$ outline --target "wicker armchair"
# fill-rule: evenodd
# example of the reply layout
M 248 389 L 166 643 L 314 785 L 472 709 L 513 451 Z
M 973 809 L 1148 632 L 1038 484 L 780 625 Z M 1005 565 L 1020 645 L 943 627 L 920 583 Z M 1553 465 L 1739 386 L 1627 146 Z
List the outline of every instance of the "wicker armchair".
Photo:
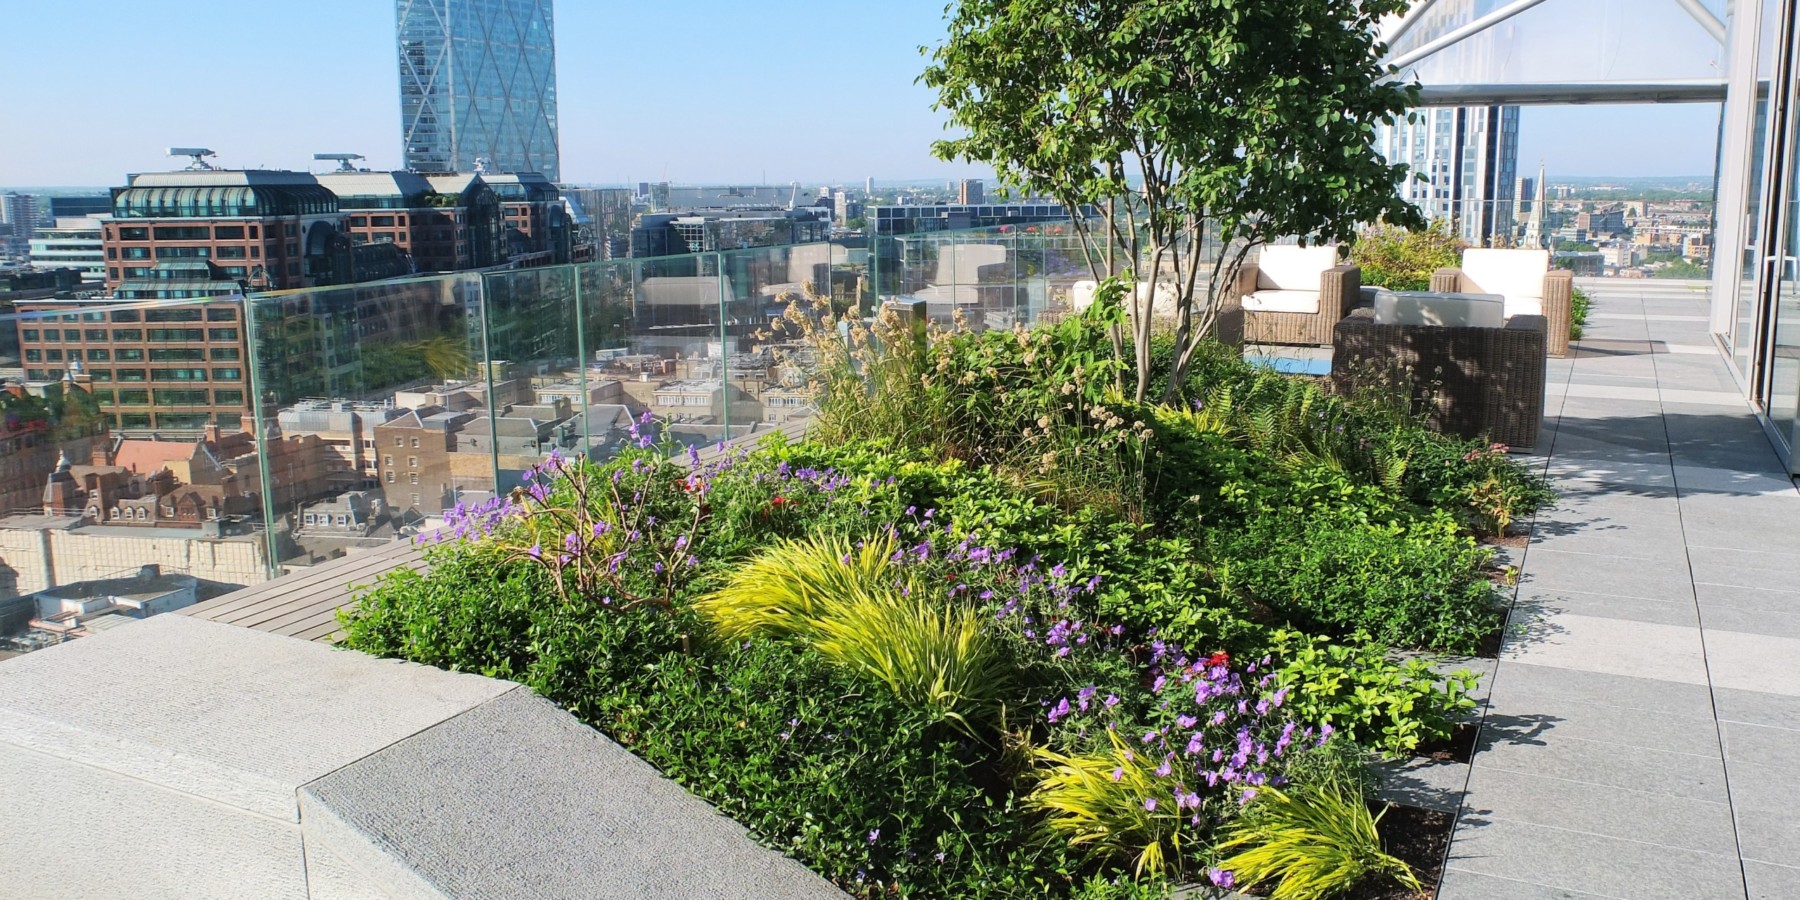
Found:
M 1245 264 L 1239 269 L 1234 312 L 1241 316 L 1242 342 L 1328 346 L 1332 343 L 1332 327 L 1360 298 L 1360 268 L 1354 265 L 1336 265 L 1337 247 L 1264 246 L 1255 264 Z
M 1517 314 L 1499 328 L 1376 323 L 1373 309 L 1357 309 L 1334 327 L 1332 377 L 1339 390 L 1353 390 L 1361 379 L 1404 379 L 1416 407 L 1426 409 L 1433 427 L 1440 432 L 1485 439 L 1523 450 L 1536 446 L 1545 407 L 1547 317 Z
M 1548 251 L 1508 249 L 1470 249 L 1463 252 L 1462 267 L 1438 269 L 1432 276 L 1430 289 L 1435 292 L 1463 292 L 1499 294 L 1505 297 L 1505 315 L 1509 318 L 1519 315 L 1541 315 L 1548 320 L 1546 349 L 1549 355 L 1562 357 L 1568 354 L 1573 273 L 1567 270 L 1550 270 Z

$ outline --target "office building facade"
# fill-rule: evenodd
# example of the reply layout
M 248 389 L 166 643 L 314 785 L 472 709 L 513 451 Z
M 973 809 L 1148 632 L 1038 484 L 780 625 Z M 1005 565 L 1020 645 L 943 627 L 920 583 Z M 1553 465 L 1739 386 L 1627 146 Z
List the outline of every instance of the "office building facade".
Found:
M 560 180 L 552 0 L 397 0 L 396 9 L 403 144 L 405 168 L 427 174 L 469 171 L 540 173 L 552 182 Z
M 1401 196 L 1418 206 L 1430 220 L 1446 222 L 1459 237 L 1474 245 L 1510 244 L 1514 239 L 1518 182 L 1518 106 L 1441 107 L 1412 110 L 1412 120 L 1378 127 L 1377 148 L 1390 163 L 1406 163 L 1417 176 L 1402 183 Z
M 72 267 L 80 271 L 84 281 L 100 282 L 104 280 L 106 272 L 101 220 L 93 217 L 63 217 L 55 220 L 55 225 L 38 229 L 29 240 L 29 255 L 32 265 L 42 268 Z

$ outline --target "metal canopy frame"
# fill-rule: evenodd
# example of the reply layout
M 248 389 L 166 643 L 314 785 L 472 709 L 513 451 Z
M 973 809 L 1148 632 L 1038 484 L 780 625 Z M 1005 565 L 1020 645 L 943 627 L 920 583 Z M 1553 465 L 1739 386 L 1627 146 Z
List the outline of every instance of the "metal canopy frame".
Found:
M 1608 82 L 1532 82 L 1421 84 L 1421 106 L 1516 105 L 1552 105 L 1599 103 L 1721 102 L 1726 97 L 1726 77 L 1716 78 L 1679 78 Z M 1404 70 L 1487 31 L 1504 22 L 1541 5 L 1549 0 L 1513 0 L 1412 48 L 1390 52 L 1386 62 Z M 1392 49 L 1434 10 L 1443 9 L 1440 0 L 1421 0 L 1384 26 L 1380 38 Z M 1726 24 L 1699 0 L 1663 0 L 1681 8 L 1723 49 L 1727 35 Z M 1742 0 L 1726 0 L 1732 5 Z

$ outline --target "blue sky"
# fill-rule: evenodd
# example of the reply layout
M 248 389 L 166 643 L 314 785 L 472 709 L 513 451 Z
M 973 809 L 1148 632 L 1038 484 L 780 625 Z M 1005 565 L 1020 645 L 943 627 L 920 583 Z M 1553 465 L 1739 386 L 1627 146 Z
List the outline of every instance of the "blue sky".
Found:
M 559 107 L 564 178 L 582 183 L 673 179 L 688 182 L 951 178 L 980 172 L 930 158 L 929 143 L 943 133 L 928 90 L 913 82 L 924 64 L 917 48 L 942 38 L 944 0 L 689 0 L 683 3 L 564 0 L 557 5 Z M 174 167 L 162 154 L 169 145 L 199 145 L 218 150 L 223 165 L 309 168 L 313 152 L 359 151 L 373 169 L 398 166 L 400 141 L 392 3 L 385 0 L 91 0 L 77 4 L 11 1 L 0 12 L 0 31 L 7 35 L 12 88 L 0 104 L 0 185 L 101 185 L 121 183 L 125 173 Z M 1553 175 L 1701 175 L 1713 169 L 1716 105 L 1635 107 L 1527 108 L 1522 119 L 1521 168 L 1545 161 Z

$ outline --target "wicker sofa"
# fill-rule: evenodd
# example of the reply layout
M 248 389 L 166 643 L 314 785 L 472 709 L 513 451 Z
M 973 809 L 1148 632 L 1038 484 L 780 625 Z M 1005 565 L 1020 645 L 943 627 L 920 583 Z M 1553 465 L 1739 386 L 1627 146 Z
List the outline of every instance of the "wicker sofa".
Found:
M 1435 292 L 1491 293 L 1505 296 L 1505 316 L 1541 315 L 1547 319 L 1547 353 L 1561 358 L 1568 354 L 1573 272 L 1549 269 L 1550 254 L 1544 250 L 1472 248 L 1463 252 L 1461 268 L 1439 268 L 1431 278 L 1430 289 Z
M 1444 433 L 1485 439 L 1519 449 L 1530 449 L 1537 443 L 1545 406 L 1547 316 L 1513 315 L 1500 327 L 1472 327 L 1425 324 L 1379 324 L 1372 309 L 1357 309 L 1334 326 L 1332 377 L 1339 390 L 1352 390 L 1364 379 L 1401 380 L 1410 390 L 1416 408 L 1425 409 L 1434 428 Z
M 1235 311 L 1241 316 L 1242 342 L 1328 346 L 1332 343 L 1332 327 L 1356 303 L 1360 295 L 1360 269 L 1354 265 L 1338 265 L 1336 246 L 1307 247 L 1270 245 L 1262 248 L 1256 263 L 1247 263 L 1239 268 L 1236 293 L 1238 300 Z

